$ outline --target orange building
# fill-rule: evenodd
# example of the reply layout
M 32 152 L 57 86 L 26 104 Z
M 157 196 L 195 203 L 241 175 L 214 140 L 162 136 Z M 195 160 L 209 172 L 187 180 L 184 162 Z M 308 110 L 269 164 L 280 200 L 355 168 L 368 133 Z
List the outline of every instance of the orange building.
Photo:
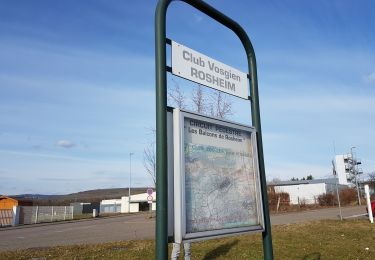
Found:
M 0 196 L 0 209 L 12 209 L 14 205 L 15 206 L 32 206 L 32 201 L 23 200 L 19 200 L 4 196 Z

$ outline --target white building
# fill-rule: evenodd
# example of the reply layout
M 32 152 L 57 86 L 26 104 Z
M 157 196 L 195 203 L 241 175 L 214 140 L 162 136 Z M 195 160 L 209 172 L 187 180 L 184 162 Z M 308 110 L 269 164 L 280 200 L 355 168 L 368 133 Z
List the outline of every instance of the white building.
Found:
M 323 194 L 327 193 L 331 193 L 335 192 L 337 179 L 333 178 L 328 179 L 307 180 L 297 181 L 283 181 L 271 183 L 268 184 L 269 187 L 273 187 L 276 193 L 284 192 L 289 194 L 291 204 L 313 204 L 318 203 L 318 197 Z M 345 185 L 338 185 L 339 189 L 342 189 L 348 187 Z
M 98 211 L 96 212 L 99 212 L 100 204 L 96 202 L 89 203 L 85 202 L 74 202 L 69 204 L 71 205 L 69 206 L 73 206 L 73 211 L 74 215 L 86 214 L 90 213 L 92 214 L 94 209 Z
M 130 212 L 139 212 L 140 208 L 140 204 L 144 203 L 142 204 L 148 203 L 148 196 L 150 196 L 146 193 L 142 193 L 142 194 L 131 195 L 130 198 Z M 121 211 L 123 213 L 128 213 L 129 205 L 129 197 L 125 196 L 121 198 L 122 202 Z M 156 192 L 153 192 L 151 196 L 152 196 L 151 210 L 156 210 Z
M 349 162 L 351 158 L 351 154 L 347 154 L 345 155 L 336 155 L 335 158 L 336 173 L 339 180 L 339 184 L 348 185 L 348 179 L 350 179 L 350 166 Z
M 122 202 L 121 199 L 111 199 L 107 200 L 102 200 L 100 203 L 100 213 L 121 213 L 121 206 Z
M 358 169 L 357 165 L 361 164 L 361 161 L 357 158 L 352 158 L 352 154 L 348 154 L 340 155 L 336 155 L 335 158 L 335 163 L 337 176 L 339 180 L 339 184 L 347 185 L 351 185 L 351 179 L 353 179 L 357 175 L 362 173 L 360 169 Z
M 102 200 L 100 204 L 100 213 L 129 213 L 129 196 L 125 196 L 120 199 L 118 199 Z M 148 198 L 150 196 L 146 193 L 131 195 L 130 198 L 130 213 L 133 213 L 138 212 L 143 209 L 148 208 L 151 206 L 151 210 L 156 210 L 156 192 L 153 192 L 152 197 L 152 203 L 149 203 Z

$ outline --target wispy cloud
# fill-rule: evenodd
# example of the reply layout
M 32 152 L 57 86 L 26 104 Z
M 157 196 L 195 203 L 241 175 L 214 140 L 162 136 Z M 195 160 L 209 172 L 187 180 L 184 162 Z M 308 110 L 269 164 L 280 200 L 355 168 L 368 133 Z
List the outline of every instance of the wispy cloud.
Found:
M 43 178 L 39 178 L 37 179 L 41 181 L 56 182 L 80 182 L 87 181 L 87 178 L 73 178 L 75 177 L 70 178 L 66 178 L 52 177 L 41 177 Z
M 368 75 L 367 75 L 363 78 L 365 83 L 374 83 L 375 81 L 375 71 L 373 72 Z
M 13 75 L 17 77 L 22 76 L 27 76 L 27 80 L 34 79 L 40 77 L 45 80 L 50 78 L 54 82 L 52 86 L 59 82 L 70 80 L 84 79 L 91 84 L 104 84 L 107 86 L 114 82 L 120 83 L 122 88 L 126 87 L 130 88 L 134 85 L 141 85 L 150 84 L 152 81 L 150 77 L 140 77 L 146 73 L 153 73 L 154 58 L 143 53 L 125 51 L 113 53 L 113 52 L 101 49 L 88 49 L 81 46 L 69 47 L 56 43 L 20 37 L 6 38 L 0 45 L 0 56 L 6 66 L 7 70 L 12 72 L 6 74 L 9 76 Z M 127 76 L 123 77 L 123 72 L 127 72 Z M 17 70 L 17 74 L 13 72 Z M 0 68 L 4 67 L 0 65 Z
M 39 150 L 43 148 L 43 146 L 39 144 L 35 144 L 37 145 L 32 145 L 31 148 L 35 150 Z
M 86 159 L 77 157 L 69 156 L 56 155 L 52 154 L 47 154 L 31 152 L 14 151 L 6 150 L 1 150 L 0 148 L 0 154 L 2 154 L 10 156 L 21 156 L 27 158 L 38 158 L 56 160 L 66 161 L 64 160 L 83 162 L 93 163 L 94 162 L 99 162 L 102 160 Z
M 58 141 L 57 141 L 56 145 L 63 148 L 72 148 L 76 146 L 76 145 L 73 141 L 67 140 L 60 140 Z

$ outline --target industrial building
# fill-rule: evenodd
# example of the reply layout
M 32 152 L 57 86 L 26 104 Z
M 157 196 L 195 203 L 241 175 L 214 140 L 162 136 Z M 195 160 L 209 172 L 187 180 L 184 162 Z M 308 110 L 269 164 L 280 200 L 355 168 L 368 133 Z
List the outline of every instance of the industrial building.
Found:
M 336 155 L 335 158 L 335 167 L 337 176 L 339 181 L 338 183 L 344 185 L 350 185 L 352 184 L 352 180 L 358 177 L 358 175 L 362 173 L 362 171 L 357 167 L 362 163 L 359 159 L 354 157 L 352 153 L 348 153 L 350 154 Z
M 107 213 L 135 213 L 141 211 L 146 211 L 150 210 L 156 210 L 156 192 L 153 192 L 151 196 L 153 201 L 148 201 L 149 194 L 145 193 L 133 195 L 130 196 L 130 206 L 129 203 L 129 196 L 124 196 L 119 199 L 102 200 L 100 203 L 100 214 Z
M 284 192 L 289 194 L 290 200 L 290 204 L 314 204 L 318 202 L 318 197 L 323 194 L 336 192 L 336 186 L 337 178 L 329 178 L 327 179 L 306 180 L 292 181 L 285 181 L 273 182 L 268 184 L 269 189 L 273 192 L 279 193 Z M 338 189 L 343 189 L 347 188 L 347 185 L 337 184 Z
M 89 203 L 83 202 L 73 202 L 75 203 L 70 203 L 70 206 L 73 206 L 73 211 L 74 215 L 87 214 L 93 213 L 93 211 L 95 208 L 96 212 L 99 212 L 100 204 L 99 202 L 93 202 Z

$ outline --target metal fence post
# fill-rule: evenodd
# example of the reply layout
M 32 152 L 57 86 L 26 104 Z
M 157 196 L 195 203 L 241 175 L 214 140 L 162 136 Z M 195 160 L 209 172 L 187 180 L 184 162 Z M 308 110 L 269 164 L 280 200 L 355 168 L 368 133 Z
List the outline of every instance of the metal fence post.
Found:
M 373 215 L 373 211 L 371 206 L 369 190 L 369 185 L 366 184 L 364 187 L 366 196 L 366 200 L 368 213 L 370 222 L 373 223 L 374 223 Z
M 12 226 L 16 226 L 19 225 L 19 212 L 20 208 L 17 206 L 13 206 L 12 212 L 13 210 L 12 222 Z
M 52 206 L 51 218 L 51 222 L 53 222 L 53 217 L 54 213 L 53 215 L 54 211 L 54 207 Z
M 35 219 L 35 225 L 38 221 L 39 207 L 40 206 L 36 206 L 36 210 Z

